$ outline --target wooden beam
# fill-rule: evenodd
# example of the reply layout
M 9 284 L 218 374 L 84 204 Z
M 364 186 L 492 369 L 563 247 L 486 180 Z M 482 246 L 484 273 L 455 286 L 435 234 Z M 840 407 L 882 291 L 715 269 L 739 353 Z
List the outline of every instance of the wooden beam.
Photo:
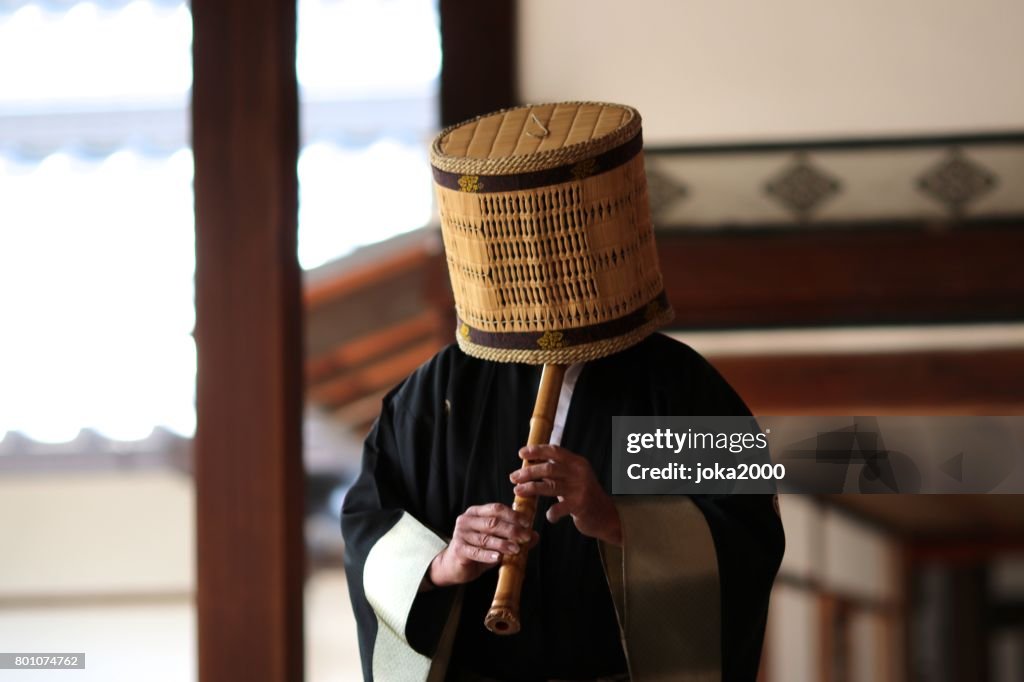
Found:
M 515 0 L 489 0 L 482 2 L 467 0 L 439 0 L 441 38 L 443 55 L 440 79 L 441 126 L 452 125 L 473 117 L 517 104 L 516 25 Z
M 884 528 L 914 542 L 913 548 L 923 553 L 948 552 L 951 557 L 965 555 L 976 556 L 981 549 L 1012 546 L 1018 549 L 1024 548 L 1024 495 L 949 495 L 931 494 L 869 495 L 843 494 L 823 496 L 826 501 L 858 519 Z
M 793 230 L 721 230 L 697 233 L 668 229 L 658 230 L 657 239 L 667 294 L 677 313 L 675 329 L 717 329 L 848 324 L 966 322 L 1024 319 L 1024 268 L 1019 267 L 1019 254 L 1024 252 L 1024 223 L 964 225 L 938 232 L 921 226 L 851 226 L 847 229 Z M 453 315 L 452 300 L 443 254 L 434 254 L 422 262 L 426 298 L 438 311 Z M 454 316 L 444 325 L 454 328 Z
M 306 332 L 306 356 L 320 359 L 335 349 L 389 326 L 417 316 L 425 309 L 446 310 L 452 307 L 450 293 L 448 303 L 442 307 L 434 306 L 427 296 L 438 269 L 447 277 L 447 268 L 442 254 L 431 253 L 413 258 L 400 267 L 386 267 L 387 273 L 376 272 L 371 279 L 352 286 L 338 284 L 339 288 L 313 305 L 307 307 Z M 330 287 L 335 284 L 323 281 L 319 286 Z M 450 326 L 444 324 L 449 330 L 455 330 L 453 321 Z M 339 279 L 348 280 L 348 275 L 341 275 Z M 447 338 L 453 338 L 453 333 L 449 331 Z
M 942 351 L 871 354 L 767 356 L 750 357 L 726 356 L 709 359 L 757 414 L 996 414 L 1018 414 L 1024 407 L 1024 349 Z
M 425 247 L 417 246 L 396 253 L 357 268 L 331 279 L 306 286 L 303 293 L 303 298 L 307 307 L 313 308 L 343 297 L 356 295 L 399 273 L 420 267 L 438 257 Z
M 843 655 L 842 660 L 846 661 L 846 639 L 839 640 L 836 631 L 836 621 L 844 607 L 837 596 L 830 593 L 817 593 L 817 599 L 820 639 L 819 643 L 821 654 L 819 661 L 819 672 L 818 679 L 822 682 L 836 682 L 835 670 L 837 663 L 837 656 Z M 845 679 L 844 671 L 840 671 L 840 678 Z M 844 651 L 836 651 L 840 648 Z
M 439 315 L 431 310 L 425 310 L 419 315 L 365 335 L 307 361 L 306 366 L 307 385 L 312 386 L 340 372 L 350 371 L 361 365 L 393 352 L 403 346 L 427 337 L 436 337 L 439 332 Z
M 983 530 L 980 523 L 976 520 L 961 514 L 958 508 L 948 500 L 956 496 L 925 494 L 864 495 L 849 493 L 822 496 L 824 500 L 858 521 L 905 537 L 950 535 L 962 536 Z
M 848 323 L 970 321 L 1024 318 L 1024 268 L 1020 267 L 1020 254 L 1024 252 L 1024 224 L 996 226 L 964 226 L 942 231 L 906 227 L 784 231 L 719 231 L 697 234 L 663 230 L 657 236 L 667 292 L 678 316 L 674 325 L 680 328 L 809 325 Z
M 354 371 L 343 374 L 310 390 L 310 399 L 330 409 L 335 409 L 376 391 L 395 385 L 438 351 L 440 343 L 432 337 L 402 351 Z
M 293 0 L 225 0 L 192 3 L 194 66 L 192 121 L 195 168 L 196 236 L 196 336 L 198 352 L 197 417 L 195 472 L 197 504 L 197 592 L 199 679 L 205 682 L 240 679 L 250 682 L 294 682 L 303 680 L 302 594 L 305 551 L 302 532 L 303 482 L 301 451 L 302 367 L 300 270 L 296 258 L 298 124 L 295 67 L 296 8 Z
M 957 563 L 973 564 L 990 562 L 995 558 L 1012 554 L 1021 554 L 1024 550 L 1024 540 L 1020 532 L 1013 535 L 980 539 L 965 535 L 953 537 L 937 535 L 933 537 L 910 541 L 905 544 L 905 552 L 911 564 L 930 562 Z

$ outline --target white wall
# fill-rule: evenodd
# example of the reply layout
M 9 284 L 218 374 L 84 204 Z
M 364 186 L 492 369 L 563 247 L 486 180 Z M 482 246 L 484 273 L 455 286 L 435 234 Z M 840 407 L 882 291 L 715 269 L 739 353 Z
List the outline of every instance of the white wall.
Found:
M 0 563 L 0 598 L 91 596 L 129 593 L 188 594 L 194 587 L 194 498 L 191 478 L 175 472 L 114 472 L 78 474 L 33 474 L 0 476 L 0 542 L 3 548 Z
M 838 594 L 881 602 L 887 602 L 895 598 L 896 576 L 896 547 L 891 538 L 840 513 L 825 509 L 822 519 L 823 526 L 824 564 L 822 583 L 825 588 Z
M 883 647 L 887 641 L 885 622 L 878 613 L 867 611 L 856 611 L 851 615 L 850 630 L 850 682 L 879 682 L 883 680 L 891 679 Z M 893 648 L 898 644 L 889 641 L 889 648 Z
M 606 100 L 632 104 L 642 112 L 646 142 L 762 140 L 769 138 L 866 136 L 888 134 L 926 134 L 1024 128 L 1024 4 L 1018 0 L 862 0 L 847 2 L 812 0 L 630 0 L 520 0 L 520 98 L 526 102 L 574 99 Z
M 852 601 L 849 641 L 851 661 L 849 671 L 854 681 L 898 679 L 900 643 L 892 641 L 884 619 L 874 605 L 895 603 L 897 547 L 886 534 L 825 506 L 807 495 L 781 495 L 780 508 L 786 535 L 786 550 L 780 571 L 781 578 L 772 592 L 766 648 L 768 679 L 774 682 L 813 682 L 819 679 L 823 663 L 821 657 L 828 648 L 824 639 L 822 598 L 826 595 Z
M 767 647 L 767 678 L 773 682 L 815 682 L 820 679 L 822 643 L 817 596 L 806 591 L 780 584 L 772 593 L 768 624 Z
M 879 602 L 887 602 L 895 598 L 897 559 L 897 546 L 891 537 L 842 513 L 823 506 L 808 496 L 798 495 L 780 495 L 780 510 L 786 534 L 786 550 L 779 573 L 791 579 L 815 583 L 828 592 L 844 597 Z
M 785 575 L 805 580 L 819 580 L 823 569 L 822 563 L 821 534 L 821 508 L 813 499 L 803 495 L 785 494 L 779 496 L 780 513 L 783 520 L 786 538 L 786 546 L 780 570 Z

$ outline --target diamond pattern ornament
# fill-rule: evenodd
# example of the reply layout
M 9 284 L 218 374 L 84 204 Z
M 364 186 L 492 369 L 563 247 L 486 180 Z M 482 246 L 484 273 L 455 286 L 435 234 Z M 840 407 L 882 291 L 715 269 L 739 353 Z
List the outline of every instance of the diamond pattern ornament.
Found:
M 947 157 L 924 173 L 918 180 L 919 189 L 926 194 L 944 204 L 953 215 L 962 214 L 968 204 L 991 191 L 997 185 L 997 177 L 987 169 L 966 157 L 959 148 L 953 148 Z
M 838 179 L 811 163 L 805 154 L 797 153 L 792 164 L 766 183 L 765 192 L 795 214 L 797 219 L 806 220 L 814 210 L 840 191 L 841 185 Z
M 668 208 L 677 201 L 686 197 L 689 192 L 687 186 L 660 169 L 648 159 L 645 164 L 649 204 L 653 222 L 657 224 L 664 216 Z

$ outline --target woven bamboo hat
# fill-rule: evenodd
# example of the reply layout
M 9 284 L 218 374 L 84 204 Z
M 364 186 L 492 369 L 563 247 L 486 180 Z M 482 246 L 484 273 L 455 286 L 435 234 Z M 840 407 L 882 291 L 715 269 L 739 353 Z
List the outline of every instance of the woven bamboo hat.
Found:
M 445 248 L 458 319 L 456 337 L 463 352 L 482 359 L 507 362 L 568 364 L 608 356 L 637 343 L 674 317 L 665 295 L 652 231 L 643 161 L 640 114 L 631 107 L 613 104 L 570 102 L 517 107 L 492 113 L 443 130 L 432 143 L 431 160 Z

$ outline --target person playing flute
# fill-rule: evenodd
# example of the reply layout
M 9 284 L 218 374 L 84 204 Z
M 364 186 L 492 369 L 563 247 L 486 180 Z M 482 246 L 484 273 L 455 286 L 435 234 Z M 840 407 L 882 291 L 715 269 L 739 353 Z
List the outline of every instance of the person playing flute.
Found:
M 710 364 L 689 347 L 656 331 L 673 318 L 664 290 L 649 213 L 639 113 L 625 105 L 572 102 L 519 107 L 490 114 L 444 130 L 432 144 L 431 155 L 444 243 L 457 311 L 456 342 L 443 349 L 384 397 L 379 417 L 366 440 L 361 472 L 344 500 L 342 518 L 347 576 L 358 632 L 365 680 L 754 680 L 757 674 L 770 592 L 785 547 L 781 522 L 770 495 L 613 497 L 610 493 L 613 415 L 750 415 L 747 406 Z M 527 447 L 531 418 L 543 427 L 543 440 Z M 508 583 L 514 585 L 510 608 L 499 598 Z

